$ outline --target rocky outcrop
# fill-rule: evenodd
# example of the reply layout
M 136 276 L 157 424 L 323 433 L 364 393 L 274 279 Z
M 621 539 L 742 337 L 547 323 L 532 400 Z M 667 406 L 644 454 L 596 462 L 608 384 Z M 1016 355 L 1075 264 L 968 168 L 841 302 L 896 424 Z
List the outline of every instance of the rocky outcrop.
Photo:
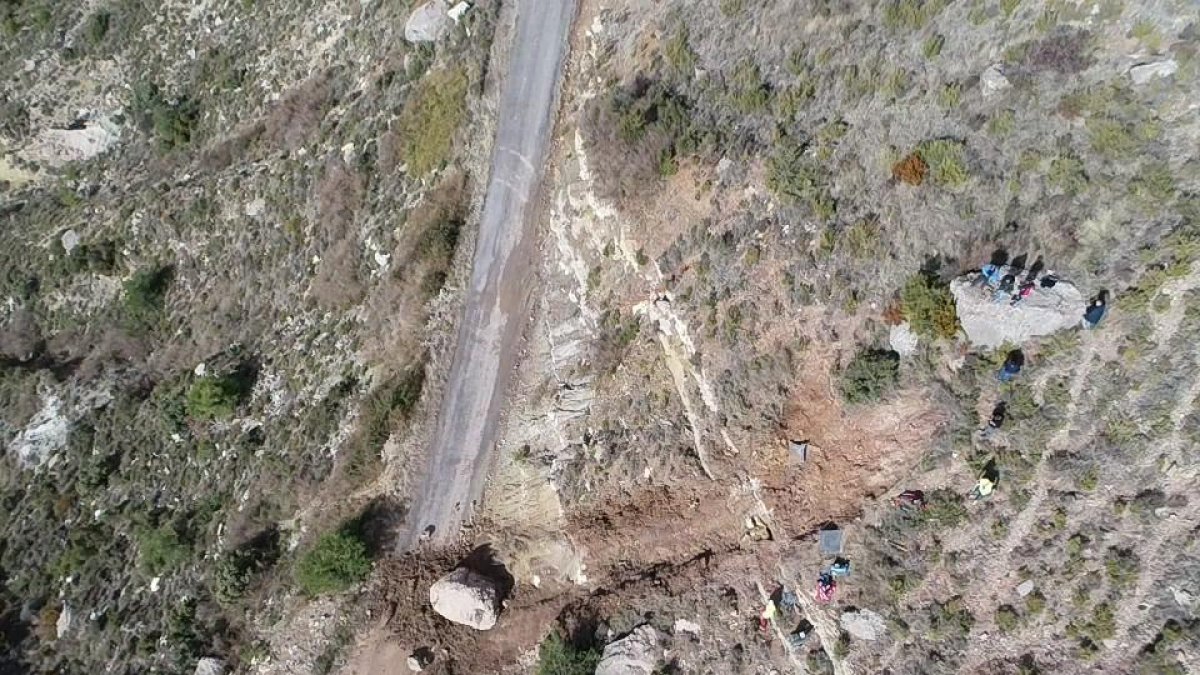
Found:
M 860 609 L 860 610 L 844 612 L 840 618 L 840 624 L 843 630 L 856 639 L 867 641 L 876 641 L 887 634 L 887 624 L 881 615 L 870 610 Z
M 226 671 L 226 663 L 220 659 L 208 657 L 199 659 L 193 675 L 224 675 Z
M 499 593 L 496 583 L 491 579 L 468 569 L 460 567 L 440 579 L 431 586 L 429 594 L 431 604 L 436 612 L 448 620 L 480 630 L 488 630 L 494 626 L 498 617 Z
M 435 42 L 444 35 L 451 25 L 451 20 L 447 13 L 446 4 L 441 0 L 433 0 L 419 6 L 414 10 L 405 24 L 404 35 L 406 40 L 411 43 L 426 43 Z
M 1079 325 L 1085 308 L 1085 299 L 1079 290 L 1071 283 L 1059 280 L 1053 287 L 1047 288 L 1037 285 L 1030 296 L 1013 306 L 1007 294 L 997 299 L 991 290 L 972 285 L 974 274 L 955 279 L 951 285 L 960 324 L 968 339 L 974 346 L 996 348 L 1006 344 L 1017 346 L 1032 338 L 1049 335 Z
M 626 637 L 608 644 L 604 649 L 602 658 L 596 670 L 596 675 L 652 675 L 659 661 L 661 651 L 658 632 L 652 626 L 644 625 L 636 629 Z

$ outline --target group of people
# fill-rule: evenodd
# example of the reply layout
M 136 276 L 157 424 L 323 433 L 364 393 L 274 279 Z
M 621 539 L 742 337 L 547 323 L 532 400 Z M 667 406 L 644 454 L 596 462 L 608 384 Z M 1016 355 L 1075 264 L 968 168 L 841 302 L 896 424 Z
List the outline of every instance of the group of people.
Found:
M 1058 279 L 1052 272 L 1042 275 L 1039 282 L 1037 270 L 1031 270 L 1020 283 L 1010 267 L 1007 271 L 999 265 L 989 263 L 981 268 L 979 276 L 975 280 L 974 284 L 991 294 L 994 302 L 998 303 L 1008 300 L 1011 306 L 1015 306 L 1032 294 L 1039 284 L 1043 288 L 1051 288 L 1057 283 Z

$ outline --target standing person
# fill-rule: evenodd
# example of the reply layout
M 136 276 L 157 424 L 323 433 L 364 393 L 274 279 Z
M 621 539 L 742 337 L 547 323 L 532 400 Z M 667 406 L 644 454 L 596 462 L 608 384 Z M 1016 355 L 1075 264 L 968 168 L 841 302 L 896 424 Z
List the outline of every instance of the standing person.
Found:
M 1032 293 L 1035 287 L 1034 281 L 1026 281 L 1020 285 L 1017 291 L 1012 297 L 1010 304 L 1013 308 Z
M 1002 367 L 997 375 L 997 379 L 1002 382 L 1009 382 L 1020 372 L 1023 366 L 1023 355 L 1019 350 L 1015 350 L 1009 353 Z
M 1106 301 L 1107 295 L 1107 291 L 1101 291 L 1088 305 L 1083 316 L 1084 323 L 1088 329 L 1095 328 L 1106 314 L 1107 308 Z

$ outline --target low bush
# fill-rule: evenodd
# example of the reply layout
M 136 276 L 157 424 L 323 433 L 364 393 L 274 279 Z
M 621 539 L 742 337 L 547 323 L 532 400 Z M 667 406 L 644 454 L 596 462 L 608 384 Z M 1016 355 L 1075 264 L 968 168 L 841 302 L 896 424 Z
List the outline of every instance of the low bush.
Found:
M 1010 633 L 1016 630 L 1020 624 L 1020 616 L 1016 609 L 1010 605 L 1002 605 L 995 611 L 995 621 L 1000 631 L 1006 633 Z
M 194 128 L 199 118 L 199 106 L 186 96 L 168 100 L 155 83 L 139 82 L 133 90 L 132 112 L 138 124 L 143 130 L 152 131 L 163 149 L 168 150 L 175 149 L 186 145 L 192 141 Z
M 180 539 L 172 524 L 165 524 L 155 528 L 141 528 L 135 535 L 138 552 L 138 563 L 142 570 L 151 575 L 158 575 L 184 562 L 189 554 L 189 549 Z
M 556 632 L 552 632 L 542 643 L 539 649 L 539 658 L 536 671 L 537 675 L 593 675 L 601 658 L 601 651 L 593 647 L 584 648 L 578 647 L 566 641 Z
M 466 72 L 460 68 L 444 68 L 430 73 L 423 78 L 402 111 L 399 123 L 399 132 L 404 140 L 404 159 L 411 173 L 421 177 L 442 166 L 449 160 L 455 134 L 466 117 L 465 100 L 469 83 Z
M 138 324 L 149 324 L 162 312 L 164 299 L 173 277 L 173 268 L 168 266 L 139 269 L 124 285 L 124 308 L 128 317 Z
M 768 164 L 767 184 L 769 189 L 777 195 L 791 201 L 808 205 L 815 217 L 822 220 L 828 220 L 836 214 L 837 206 L 829 190 L 828 176 L 816 159 L 807 155 L 805 146 L 792 140 L 786 140 L 778 145 Z
M 233 376 L 205 376 L 194 381 L 187 391 L 186 410 L 189 417 L 199 420 L 209 420 L 226 418 L 232 416 L 243 396 L 242 388 Z
M 304 593 L 310 596 L 324 595 L 343 591 L 365 579 L 370 572 L 372 566 L 365 543 L 354 533 L 344 529 L 323 535 L 297 562 L 295 573 L 296 582 Z
M 959 326 L 954 299 L 947 285 L 931 275 L 922 273 L 910 278 L 901 291 L 900 296 L 903 315 L 915 332 L 922 337 L 952 339 L 957 335 Z
M 918 153 L 913 152 L 893 165 L 892 170 L 892 174 L 894 178 L 902 182 L 912 185 L 920 185 L 924 182 L 925 178 L 928 173 L 928 166 Z
M 916 151 L 924 162 L 928 165 L 933 181 L 940 186 L 950 188 L 960 187 L 969 179 L 969 174 L 965 165 L 964 144 L 960 141 L 945 139 L 939 139 L 924 142 L 919 145 Z
M 899 373 L 899 356 L 895 351 L 877 350 L 868 350 L 856 354 L 839 376 L 839 389 L 844 400 L 849 403 L 866 403 L 879 401 L 894 389 L 898 381 Z

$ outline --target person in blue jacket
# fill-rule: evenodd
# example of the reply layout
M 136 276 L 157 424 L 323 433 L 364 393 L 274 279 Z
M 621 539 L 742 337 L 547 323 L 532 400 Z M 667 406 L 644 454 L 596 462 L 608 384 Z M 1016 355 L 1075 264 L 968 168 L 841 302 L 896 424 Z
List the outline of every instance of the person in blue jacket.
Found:
M 1086 327 L 1090 329 L 1096 327 L 1106 314 L 1107 310 L 1107 292 L 1102 291 L 1088 305 L 1083 316 Z

